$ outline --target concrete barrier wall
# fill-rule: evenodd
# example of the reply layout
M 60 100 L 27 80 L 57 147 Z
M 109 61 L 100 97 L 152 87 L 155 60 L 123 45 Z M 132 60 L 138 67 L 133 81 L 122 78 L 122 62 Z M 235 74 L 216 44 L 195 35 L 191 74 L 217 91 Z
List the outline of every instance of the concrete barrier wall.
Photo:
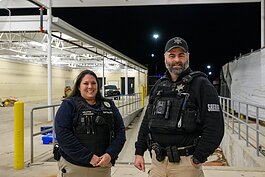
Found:
M 221 144 L 221 147 L 228 162 L 229 166 L 238 167 L 265 167 L 265 158 L 261 153 L 259 157 L 256 154 L 256 150 L 252 147 L 251 146 L 247 147 L 246 145 L 246 141 L 244 140 L 239 140 L 238 138 L 238 134 L 232 134 L 232 133 L 231 129 L 227 130 L 226 128 L 225 133 L 223 140 Z
M 125 127 L 127 127 L 133 120 L 143 109 L 144 108 L 139 108 L 141 109 L 136 110 L 130 114 L 123 117 L 123 119 Z

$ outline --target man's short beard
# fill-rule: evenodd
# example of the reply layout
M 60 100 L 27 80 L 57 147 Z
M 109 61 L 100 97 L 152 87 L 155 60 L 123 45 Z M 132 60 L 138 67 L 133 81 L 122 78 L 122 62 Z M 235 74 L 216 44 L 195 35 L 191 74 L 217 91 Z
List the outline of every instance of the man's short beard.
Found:
M 170 66 L 165 62 L 166 67 L 170 73 L 175 75 L 179 75 L 186 70 L 189 66 L 189 59 L 187 59 L 187 60 L 184 64 L 180 69 L 176 69 L 172 67 L 174 66 Z
M 170 71 L 169 72 L 175 75 L 180 75 L 185 69 L 184 68 L 176 69 L 168 67 L 166 68 Z

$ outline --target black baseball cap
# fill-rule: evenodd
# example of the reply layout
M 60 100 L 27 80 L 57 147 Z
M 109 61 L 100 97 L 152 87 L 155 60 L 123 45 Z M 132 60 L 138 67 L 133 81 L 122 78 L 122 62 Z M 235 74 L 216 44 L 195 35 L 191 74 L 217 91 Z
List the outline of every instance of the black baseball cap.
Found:
M 188 47 L 187 42 L 183 39 L 179 37 L 175 37 L 169 40 L 168 41 L 166 44 L 165 48 L 165 52 L 166 52 L 174 48 L 181 48 L 186 52 L 188 52 Z

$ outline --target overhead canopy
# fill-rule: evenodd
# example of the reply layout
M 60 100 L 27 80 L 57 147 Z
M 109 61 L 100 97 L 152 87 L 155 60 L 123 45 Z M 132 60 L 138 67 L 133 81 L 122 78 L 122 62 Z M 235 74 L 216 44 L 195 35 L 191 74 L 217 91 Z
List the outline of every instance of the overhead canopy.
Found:
M 63 52 L 55 59 L 52 60 L 65 59 L 59 63 L 61 63 L 72 60 L 72 58 L 81 60 L 85 57 L 91 58 L 92 55 L 95 60 L 99 60 L 100 56 L 104 56 L 112 58 L 119 62 L 123 65 L 123 61 L 118 61 L 120 60 L 116 58 L 127 58 L 126 62 L 127 61 L 131 61 L 128 63 L 137 63 L 115 50 L 103 43 L 94 39 L 63 21 L 57 18 L 53 18 L 52 31 L 53 29 L 53 41 L 55 44 L 53 48 L 53 57 L 57 50 L 65 50 L 63 51 L 73 53 L 67 57 Z M 92 7 L 99 6 L 97 7 L 106 6 L 132 6 L 155 5 L 166 5 L 189 4 L 203 4 L 226 3 L 236 3 L 259 2 L 264 2 L 261 0 L 165 0 L 100 0 L 53 0 L 52 3 L 52 7 Z M 2 9 L 13 8 L 25 8 L 34 7 L 42 5 L 46 7 L 50 0 L 0 0 L 0 6 Z M 264 31 L 263 6 L 262 4 L 261 25 L 261 47 L 265 46 L 264 45 Z M 13 31 L 13 26 L 6 26 L 9 24 L 4 22 L 10 20 L 6 18 L 1 22 L 5 23 L 5 32 L 10 27 Z M 87 53 L 82 55 L 74 55 L 79 50 L 87 51 Z M 43 34 L 39 33 L 34 35 L 38 36 L 39 40 L 45 40 Z M 0 36 L 1 41 L 4 37 L 9 38 L 6 34 L 1 33 Z M 89 64 L 87 63 L 88 66 L 95 65 L 95 61 L 89 60 L 94 63 Z M 141 68 L 146 68 L 138 63 L 137 64 Z M 16 24 L 20 21 L 15 21 L 11 24 Z M 65 38 L 66 35 L 73 37 L 71 38 L 67 37 L 68 39 Z M 38 27 L 39 25 L 39 20 L 36 20 Z M 102 47 L 105 48 L 104 51 L 105 52 L 101 51 Z M 17 25 L 21 32 L 21 26 Z M 32 36 L 35 34 L 26 33 Z M 100 53 L 100 55 L 96 56 L 97 53 Z M 4 30 L 0 28 L 0 31 L 4 31 Z M 73 47 L 73 43 L 74 43 L 76 47 Z M 47 60 L 44 58 L 39 60 Z M 74 63 L 71 65 L 76 66 Z M 14 17 L 10 18 L 14 20 Z M 11 51 L 5 51 L 7 53 Z M 11 43 L 14 45 L 15 43 Z
M 124 69 L 124 65 L 141 72 L 147 72 L 147 67 L 122 54 L 109 46 L 77 29 L 59 18 L 53 17 L 52 20 L 52 39 L 51 43 L 52 47 L 52 65 L 69 68 L 81 68 L 102 69 L 103 61 L 104 58 L 104 66 L 106 70 L 113 70 Z M 40 32 L 40 23 L 39 16 L 5 16 L 0 18 L 0 57 L 4 59 L 9 59 L 33 63 L 43 64 L 47 64 L 47 34 Z M 45 31 L 47 25 L 46 22 L 48 17 L 44 16 L 44 20 L 43 27 Z
M 106 6 L 134 6 L 153 5 L 163 5 L 184 4 L 203 4 L 224 3 L 232 3 L 261 2 L 261 0 L 56 0 L 52 1 L 52 7 L 85 7 Z M 40 3 L 46 6 L 48 0 L 4 0 L 0 1 L 0 7 L 11 8 L 20 8 L 37 7 L 32 3 L 37 2 L 35 3 Z

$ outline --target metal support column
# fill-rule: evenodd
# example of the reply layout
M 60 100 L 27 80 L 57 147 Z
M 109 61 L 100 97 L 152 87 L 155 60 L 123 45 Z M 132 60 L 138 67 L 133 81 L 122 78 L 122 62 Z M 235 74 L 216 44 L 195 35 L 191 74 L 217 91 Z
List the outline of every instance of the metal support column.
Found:
M 48 17 L 47 26 L 48 39 L 47 37 L 48 43 L 48 47 L 47 64 L 48 82 L 48 105 L 52 105 L 52 63 L 51 59 L 52 55 L 51 40 L 51 31 L 52 19 L 52 15 L 51 0 L 48 0 L 48 4 L 47 13 Z M 52 115 L 52 110 L 50 107 L 48 110 L 48 121 L 49 121 L 53 120 Z

